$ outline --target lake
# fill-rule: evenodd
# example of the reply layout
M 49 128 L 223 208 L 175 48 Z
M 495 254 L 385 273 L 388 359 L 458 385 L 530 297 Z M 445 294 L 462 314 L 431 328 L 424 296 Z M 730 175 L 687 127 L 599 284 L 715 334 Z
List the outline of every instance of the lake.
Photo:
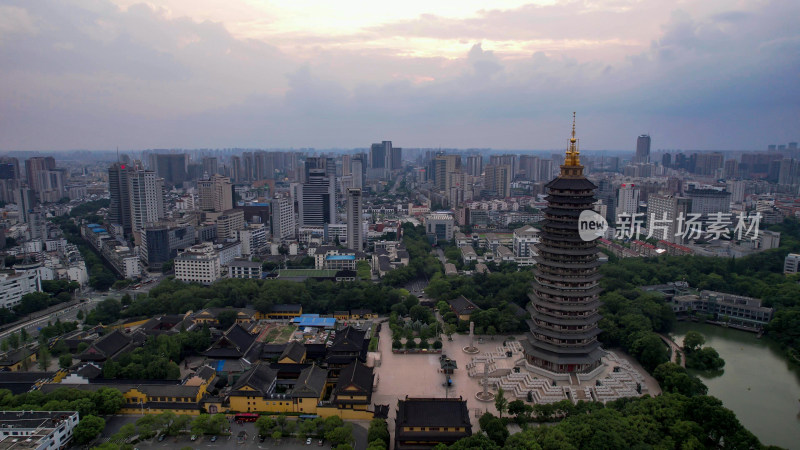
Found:
M 755 334 L 711 325 L 679 321 L 672 335 L 680 345 L 686 332 L 693 330 L 701 333 L 706 339 L 705 345 L 715 348 L 726 363 L 722 375 L 714 376 L 700 372 L 695 372 L 709 388 L 708 393 L 720 399 L 726 407 L 734 411 L 741 423 L 758 437 L 764 445 L 776 445 L 787 448 L 800 448 L 800 371 L 790 367 L 777 346 L 765 338 L 758 339 Z

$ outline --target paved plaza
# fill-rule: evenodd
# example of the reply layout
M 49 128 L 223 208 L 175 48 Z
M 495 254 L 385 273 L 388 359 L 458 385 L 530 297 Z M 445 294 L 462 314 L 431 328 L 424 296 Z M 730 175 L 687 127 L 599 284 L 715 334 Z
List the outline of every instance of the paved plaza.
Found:
M 452 387 L 445 388 L 446 375 L 440 372 L 439 354 L 393 354 L 391 347 L 391 330 L 385 323 L 380 332 L 381 365 L 375 369 L 379 384 L 373 395 L 373 404 L 389 404 L 389 423 L 390 431 L 394 432 L 394 421 L 398 399 L 408 397 L 461 397 L 467 401 L 473 427 L 477 427 L 477 418 L 485 412 L 497 413 L 493 402 L 480 402 L 474 395 L 482 389 L 481 384 L 483 367 L 481 363 L 475 367 L 481 375 L 470 377 L 468 368 L 474 357 L 494 352 L 503 344 L 504 337 L 475 337 L 475 346 L 479 349 L 479 354 L 467 354 L 462 349 L 470 344 L 470 337 L 466 335 L 453 335 L 453 342 L 443 338 L 443 353 L 457 362 L 458 368 L 453 375 L 448 376 L 452 379 Z M 657 395 L 661 392 L 657 383 L 634 359 L 615 349 L 598 379 L 611 375 L 613 365 L 623 365 L 638 373 L 643 378 L 645 390 L 651 395 Z M 582 393 L 574 398 L 581 398 L 585 388 L 594 389 L 595 379 L 577 382 L 573 387 Z M 506 389 L 506 396 L 509 401 L 517 399 L 512 391 Z M 523 368 L 522 374 L 545 379 L 540 375 L 530 373 Z M 490 387 L 489 392 L 495 394 L 496 388 Z M 518 335 L 515 340 L 525 339 L 523 335 Z M 568 383 L 559 381 L 559 387 Z M 515 353 L 514 359 L 520 357 Z

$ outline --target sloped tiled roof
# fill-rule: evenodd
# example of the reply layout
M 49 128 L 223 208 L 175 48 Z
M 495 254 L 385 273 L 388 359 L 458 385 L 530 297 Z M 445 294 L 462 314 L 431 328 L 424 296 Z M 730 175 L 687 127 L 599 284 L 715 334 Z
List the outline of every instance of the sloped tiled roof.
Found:
M 317 398 L 321 397 L 324 390 L 327 378 L 327 370 L 323 369 L 316 365 L 312 365 L 303 370 L 298 378 L 296 383 L 291 393 L 293 397 L 304 397 Z
M 277 372 L 272 369 L 266 364 L 257 364 L 241 375 L 232 388 L 232 392 L 240 390 L 246 386 L 251 388 L 262 395 L 268 394 L 270 387 L 277 378 Z
M 296 363 L 301 363 L 306 351 L 304 346 L 302 343 L 295 341 L 291 341 L 286 347 L 281 355 L 279 359 L 280 360 L 287 358 Z

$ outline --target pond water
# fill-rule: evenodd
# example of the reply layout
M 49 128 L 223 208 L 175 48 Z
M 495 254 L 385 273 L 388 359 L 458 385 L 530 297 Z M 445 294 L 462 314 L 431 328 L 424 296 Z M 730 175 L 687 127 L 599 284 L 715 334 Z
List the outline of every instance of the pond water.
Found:
M 800 371 L 790 366 L 777 346 L 766 338 L 758 339 L 755 334 L 717 326 L 688 322 L 678 322 L 672 335 L 679 345 L 688 331 L 699 331 L 706 339 L 705 345 L 715 348 L 726 363 L 722 374 L 695 372 L 709 388 L 709 394 L 719 398 L 726 407 L 734 411 L 741 423 L 758 437 L 763 444 L 800 449 Z

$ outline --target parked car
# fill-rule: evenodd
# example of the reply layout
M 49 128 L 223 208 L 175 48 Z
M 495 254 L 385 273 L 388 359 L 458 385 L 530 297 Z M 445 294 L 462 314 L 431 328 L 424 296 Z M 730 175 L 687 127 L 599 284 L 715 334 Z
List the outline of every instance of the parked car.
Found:
M 217 436 L 215 435 L 210 438 L 210 442 L 216 442 L 217 438 Z
M 197 435 L 191 435 L 190 440 L 192 441 L 196 441 L 197 437 Z
M 166 436 L 165 434 L 161 434 L 158 438 L 158 442 L 161 442 L 165 440 Z
M 318 442 L 318 446 L 323 446 L 323 441 L 321 438 Z
M 306 445 L 311 445 L 312 441 L 312 439 L 311 438 L 307 438 L 306 443 Z

